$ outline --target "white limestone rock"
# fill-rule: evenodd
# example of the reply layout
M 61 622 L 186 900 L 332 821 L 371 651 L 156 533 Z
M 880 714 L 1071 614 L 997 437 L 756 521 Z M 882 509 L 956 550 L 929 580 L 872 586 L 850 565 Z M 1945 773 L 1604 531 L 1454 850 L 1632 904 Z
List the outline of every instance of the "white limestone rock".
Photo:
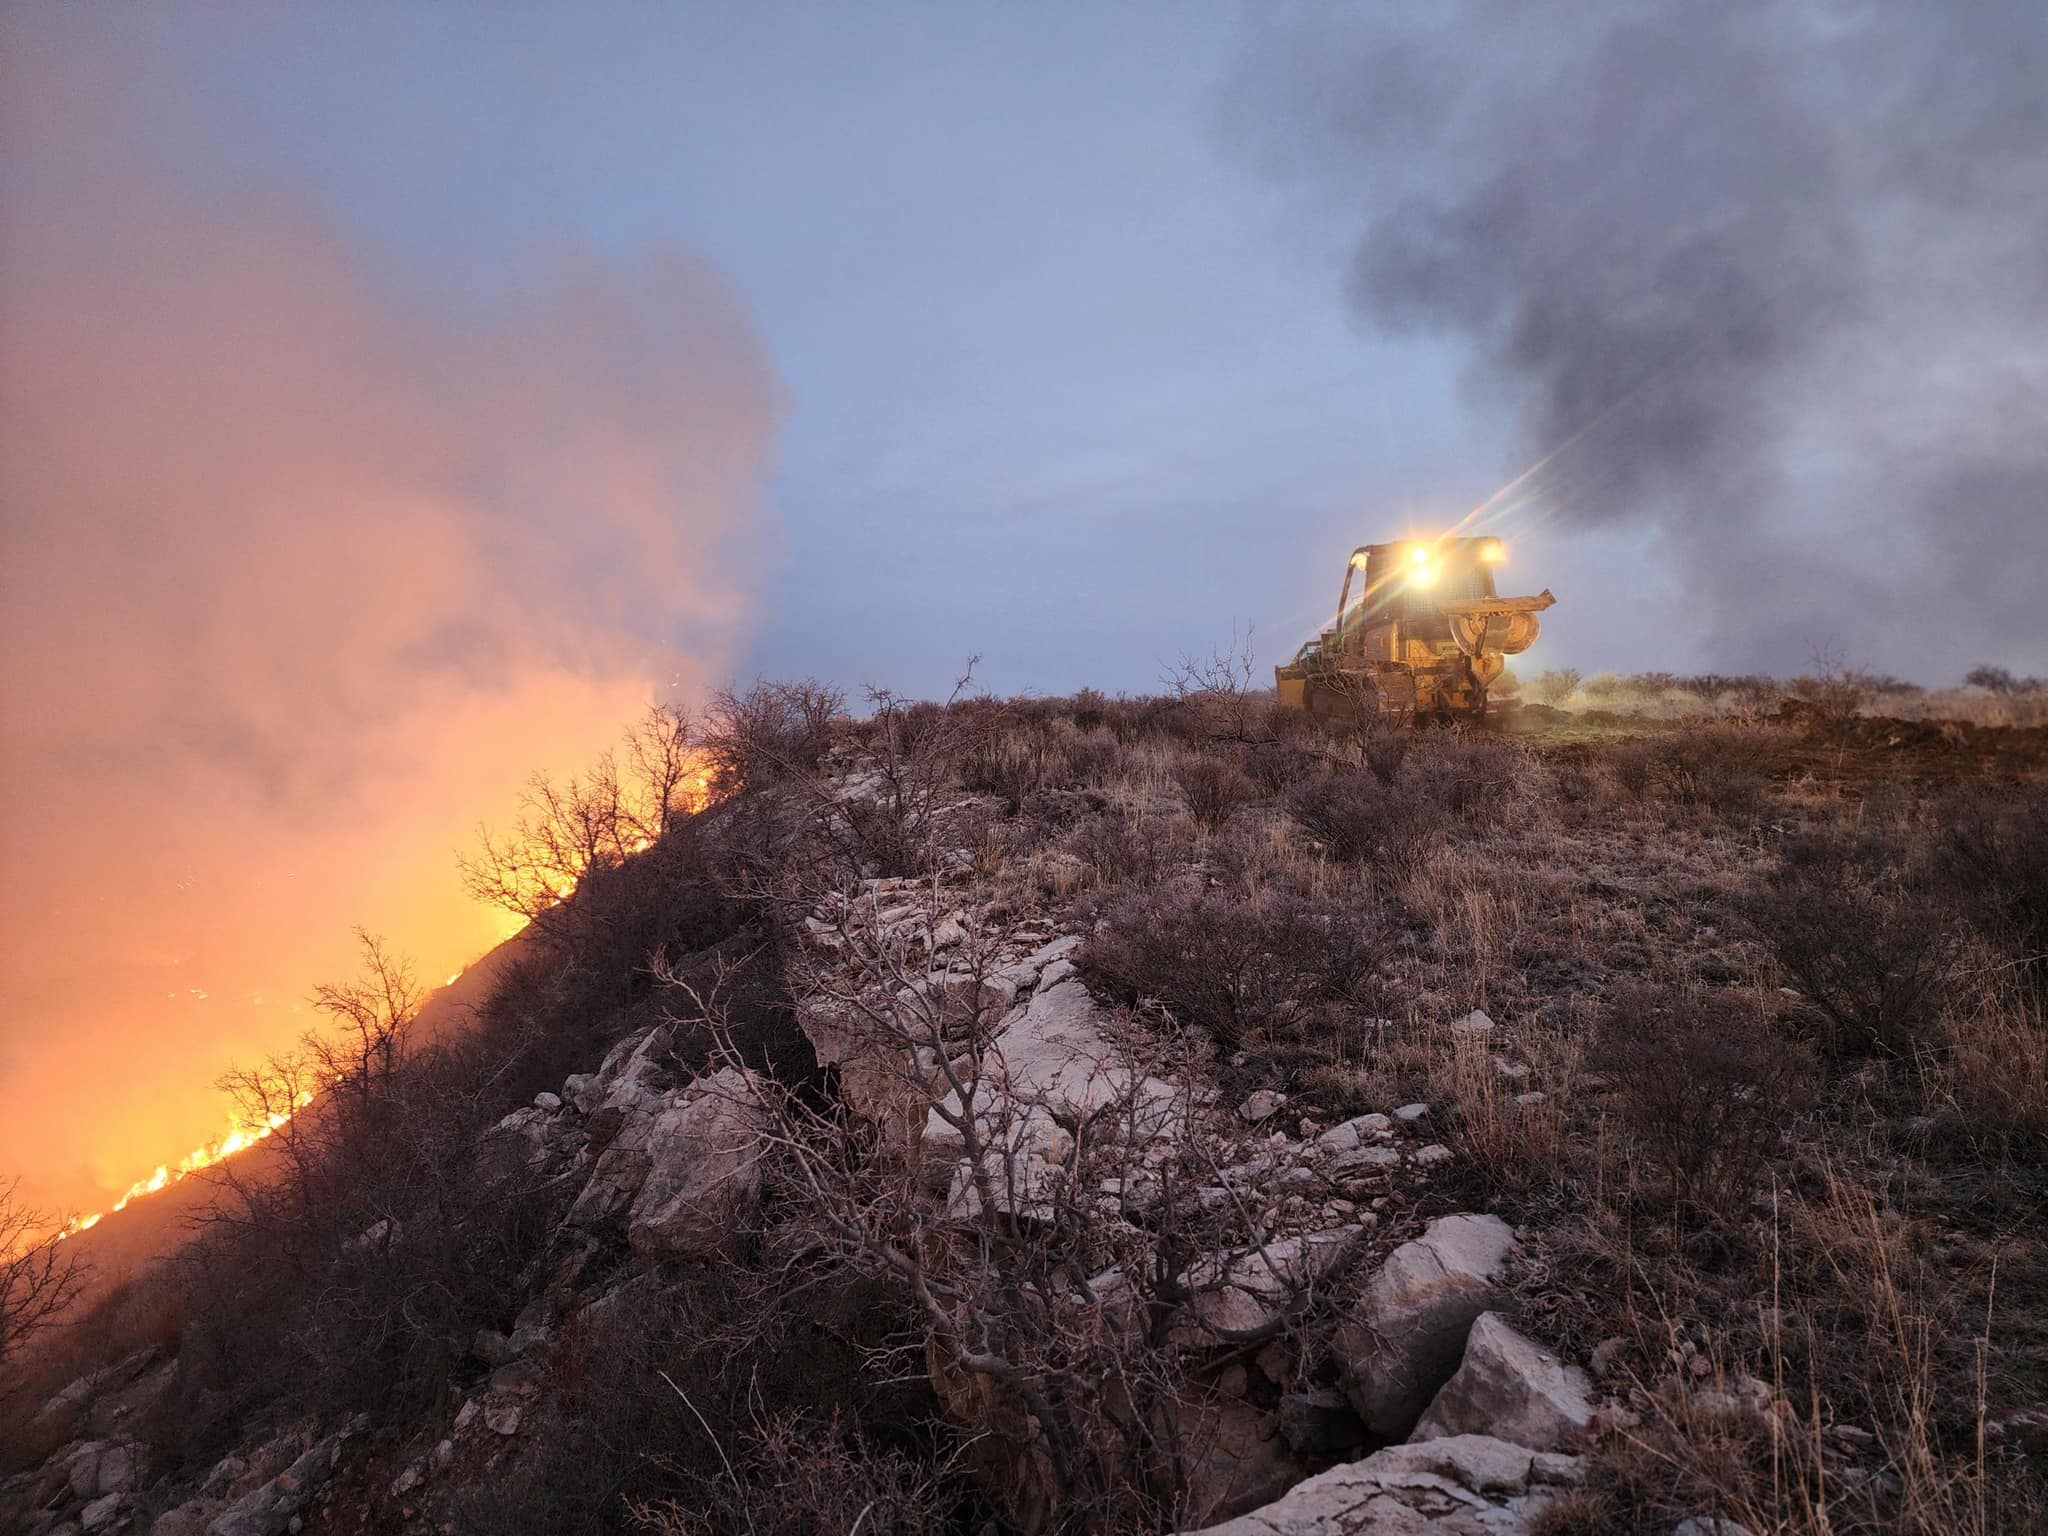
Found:
M 1545 1507 L 1559 1491 L 1582 1480 L 1582 1465 L 1575 1457 L 1533 1451 L 1483 1435 L 1467 1435 L 1389 1447 L 1361 1460 L 1341 1465 L 1293 1486 L 1283 1497 L 1238 1517 L 1183 1536 L 1530 1536 Z
M 1461 1039 L 1484 1040 L 1490 1037 L 1496 1029 L 1496 1024 L 1483 1010 L 1474 1009 L 1467 1015 L 1450 1023 L 1449 1030 L 1453 1036 Z
M 1398 1247 L 1374 1274 L 1336 1332 L 1335 1352 L 1344 1369 L 1344 1387 L 1368 1428 L 1384 1440 L 1405 1437 L 1461 1361 L 1470 1327 L 1481 1314 L 1504 1305 L 1507 1264 L 1516 1244 L 1513 1229 L 1494 1215 L 1459 1214 L 1432 1221 L 1422 1236 Z
M 1386 1114 L 1369 1113 L 1341 1122 L 1318 1135 L 1311 1145 L 1316 1151 L 1332 1154 L 1342 1154 L 1391 1136 L 1394 1124 Z
M 1574 1449 L 1593 1421 L 1595 1410 L 1591 1381 L 1583 1371 L 1560 1360 L 1514 1329 L 1500 1313 L 1487 1311 L 1473 1323 L 1458 1370 L 1437 1395 L 1411 1437 L 1417 1441 L 1471 1433 L 1485 1433 L 1535 1450 L 1564 1451 Z

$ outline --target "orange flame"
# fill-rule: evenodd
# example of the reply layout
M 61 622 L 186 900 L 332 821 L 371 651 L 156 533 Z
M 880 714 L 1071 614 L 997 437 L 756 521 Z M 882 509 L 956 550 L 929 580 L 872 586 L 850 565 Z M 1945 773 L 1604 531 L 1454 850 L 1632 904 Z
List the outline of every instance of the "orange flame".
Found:
M 173 1164 L 160 1164 L 152 1173 L 135 1181 L 108 1211 L 72 1217 L 56 1235 L 59 1241 L 96 1226 L 108 1214 L 121 1212 L 136 1198 L 156 1193 L 198 1171 L 213 1165 L 266 1139 L 291 1119 L 291 1112 L 272 1112 L 261 1124 L 249 1125 L 234 1121 L 226 1135 L 193 1150 Z M 314 1094 L 303 1090 L 295 1099 L 292 1114 L 312 1102 Z
M 312 1091 L 301 1091 L 290 1112 L 274 1112 L 261 1124 L 247 1125 L 235 1120 L 225 1135 L 186 1154 L 174 1164 L 159 1164 L 150 1174 L 133 1182 L 109 1210 L 71 1217 L 55 1235 L 59 1241 L 96 1226 L 109 1214 L 121 1212 L 135 1199 L 156 1193 L 265 1139 L 289 1121 L 293 1113 L 314 1101 Z M 714 799 L 709 769 L 699 769 L 681 796 L 686 809 L 693 814 L 706 809 Z M 567 900 L 579 882 L 574 878 L 537 876 L 553 901 Z M 527 927 L 527 920 L 513 912 L 498 911 L 499 942 L 508 940 Z M 642 853 L 652 846 L 653 838 L 640 836 L 627 851 L 630 855 Z M 467 971 L 467 966 L 449 974 L 443 985 L 451 985 Z

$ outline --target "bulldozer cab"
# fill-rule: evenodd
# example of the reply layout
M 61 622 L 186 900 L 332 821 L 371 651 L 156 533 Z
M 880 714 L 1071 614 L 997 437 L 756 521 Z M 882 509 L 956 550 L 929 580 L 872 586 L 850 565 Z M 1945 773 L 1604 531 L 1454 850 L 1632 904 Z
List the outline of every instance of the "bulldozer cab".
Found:
M 1444 630 L 1442 638 L 1448 638 L 1448 625 L 1440 605 L 1445 601 L 1482 600 L 1496 597 L 1494 567 L 1504 555 L 1499 539 L 1457 538 L 1438 541 L 1411 541 L 1363 546 L 1353 554 L 1340 598 L 1337 632 L 1351 635 L 1377 622 L 1398 621 L 1421 630 Z M 1359 591 L 1356 600 L 1350 598 L 1355 579 Z

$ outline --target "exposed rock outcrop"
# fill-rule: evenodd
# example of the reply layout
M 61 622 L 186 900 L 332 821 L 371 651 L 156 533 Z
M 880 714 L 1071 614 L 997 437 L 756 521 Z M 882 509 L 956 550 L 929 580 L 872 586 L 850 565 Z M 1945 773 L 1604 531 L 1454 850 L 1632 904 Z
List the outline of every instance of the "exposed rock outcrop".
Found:
M 342 1447 L 348 1436 L 346 1429 L 322 1439 L 298 1457 L 286 1469 L 237 1500 L 208 1526 L 209 1536 L 282 1536 L 339 1464 Z
M 663 1259 L 712 1252 L 721 1247 L 738 1223 L 757 1209 L 761 1196 L 764 1119 L 753 1078 L 738 1069 L 726 1068 L 694 1083 L 678 1102 L 655 1117 L 644 1142 L 649 1167 L 631 1206 L 627 1236 L 632 1247 L 642 1258 Z
M 1485 1312 L 1473 1323 L 1458 1370 L 1437 1395 L 1414 1432 L 1417 1441 L 1471 1433 L 1485 1433 L 1537 1450 L 1573 1450 L 1592 1422 L 1595 1410 L 1590 1380 L 1584 1372 L 1544 1350 L 1510 1326 L 1499 1313 Z
M 1542 1511 L 1559 1490 L 1579 1481 L 1583 1471 L 1577 1458 L 1534 1451 L 1483 1435 L 1463 1435 L 1413 1444 L 1391 1446 L 1360 1461 L 1338 1466 L 1296 1485 L 1281 1498 L 1228 1521 L 1205 1528 L 1193 1536 L 1528 1536 Z
M 1480 1314 L 1504 1304 L 1507 1263 L 1515 1245 L 1514 1231 L 1496 1216 L 1459 1214 L 1432 1221 L 1422 1236 L 1396 1249 L 1374 1275 L 1338 1330 L 1336 1349 L 1344 1367 L 1346 1391 L 1368 1428 L 1385 1440 L 1405 1437 L 1459 1364 L 1470 1327 Z

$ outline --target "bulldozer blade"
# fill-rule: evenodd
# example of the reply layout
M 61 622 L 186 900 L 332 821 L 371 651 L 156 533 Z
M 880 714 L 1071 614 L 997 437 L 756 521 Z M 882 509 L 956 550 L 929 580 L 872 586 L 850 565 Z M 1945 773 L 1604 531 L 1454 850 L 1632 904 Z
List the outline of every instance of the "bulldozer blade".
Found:
M 1444 602 L 1438 605 L 1449 621 L 1451 636 L 1464 656 L 1476 659 L 1489 651 L 1509 655 L 1525 652 L 1541 632 L 1538 615 L 1555 604 L 1554 596 L 1547 589 L 1535 597 L 1489 598 Z

